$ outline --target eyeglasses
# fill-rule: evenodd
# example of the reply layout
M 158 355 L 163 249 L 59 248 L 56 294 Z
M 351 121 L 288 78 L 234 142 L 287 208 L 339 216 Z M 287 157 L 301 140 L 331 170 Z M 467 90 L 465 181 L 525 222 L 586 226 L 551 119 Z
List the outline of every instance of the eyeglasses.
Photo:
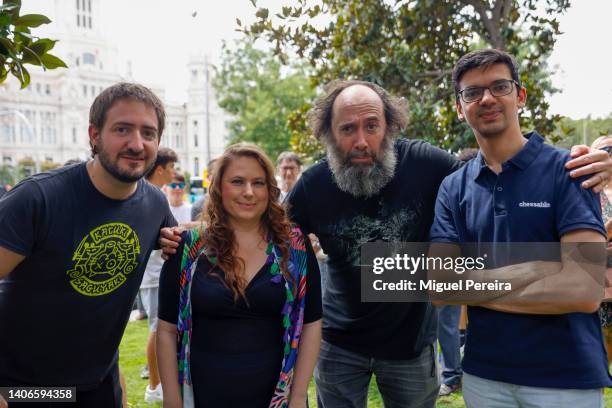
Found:
M 174 183 L 169 183 L 168 186 L 172 189 L 178 188 L 183 189 L 185 188 L 185 183 L 176 183 L 172 182 Z
M 507 95 L 511 93 L 515 84 L 518 88 L 520 86 L 518 82 L 514 80 L 498 80 L 485 87 L 479 86 L 470 86 L 458 92 L 461 98 L 465 103 L 469 103 L 481 100 L 484 96 L 484 92 L 487 88 L 493 97 L 499 97 Z

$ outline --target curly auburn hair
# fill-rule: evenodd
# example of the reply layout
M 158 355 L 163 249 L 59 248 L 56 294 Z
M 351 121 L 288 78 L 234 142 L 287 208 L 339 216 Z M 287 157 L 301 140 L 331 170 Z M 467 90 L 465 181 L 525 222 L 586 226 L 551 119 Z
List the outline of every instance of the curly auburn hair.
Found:
M 203 240 L 207 250 L 207 255 L 216 257 L 216 264 L 210 273 L 214 273 L 216 266 L 225 272 L 224 284 L 233 292 L 235 302 L 240 297 L 248 303 L 245 293 L 247 283 L 244 277 L 245 265 L 246 260 L 236 256 L 238 249 L 233 230 L 229 222 L 229 216 L 223 204 L 222 197 L 222 180 L 227 169 L 234 160 L 244 157 L 252 158 L 257 161 L 265 173 L 268 192 L 268 202 L 266 210 L 262 215 L 261 226 L 263 234 L 271 239 L 274 245 L 279 246 L 281 253 L 280 270 L 286 280 L 296 283 L 288 269 L 288 262 L 290 254 L 289 248 L 291 236 L 291 228 L 285 208 L 279 203 L 280 191 L 275 178 L 275 169 L 273 163 L 260 148 L 253 144 L 245 143 L 238 143 L 228 147 L 223 154 L 215 163 L 215 170 L 213 174 L 204 211 L 200 214 L 200 219 L 205 227 L 203 233 Z

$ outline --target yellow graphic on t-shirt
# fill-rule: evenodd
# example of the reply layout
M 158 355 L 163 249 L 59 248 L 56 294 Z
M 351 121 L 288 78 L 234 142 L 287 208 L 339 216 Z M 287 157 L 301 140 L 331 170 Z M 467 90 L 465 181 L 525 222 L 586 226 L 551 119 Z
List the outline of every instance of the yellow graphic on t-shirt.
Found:
M 71 286 L 81 294 L 89 296 L 98 296 L 107 294 L 115 290 L 125 282 L 129 274 L 136 270 L 138 264 L 137 257 L 140 252 L 140 248 L 138 236 L 128 225 L 121 223 L 110 223 L 99 226 L 86 235 L 82 240 L 73 255 L 73 268 L 67 271 Z

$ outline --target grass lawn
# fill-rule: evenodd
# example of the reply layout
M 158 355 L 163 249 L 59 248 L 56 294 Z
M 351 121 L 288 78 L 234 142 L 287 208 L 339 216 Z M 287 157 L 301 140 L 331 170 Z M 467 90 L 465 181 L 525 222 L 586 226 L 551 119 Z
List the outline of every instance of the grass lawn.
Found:
M 143 399 L 144 397 L 144 391 L 148 381 L 140 378 L 140 372 L 146 361 L 145 349 L 148 331 L 146 321 L 129 322 L 126 331 L 120 347 L 120 366 L 125 378 L 127 386 L 128 400 L 129 407 L 161 407 L 161 404 L 146 404 Z M 465 408 L 460 392 L 448 397 L 439 398 L 437 405 L 438 408 Z M 379 394 L 374 379 L 370 385 L 368 407 L 373 408 L 383 408 L 383 404 Z M 316 407 L 316 401 L 314 384 L 310 383 L 309 392 L 310 407 Z M 606 389 L 605 398 L 605 407 L 612 408 L 612 389 Z

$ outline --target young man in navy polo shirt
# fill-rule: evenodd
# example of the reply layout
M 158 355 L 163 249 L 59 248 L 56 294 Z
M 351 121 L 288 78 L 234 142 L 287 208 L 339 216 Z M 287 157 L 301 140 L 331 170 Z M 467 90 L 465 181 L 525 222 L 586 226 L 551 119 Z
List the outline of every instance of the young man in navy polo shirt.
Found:
M 519 125 L 518 112 L 526 102 L 526 90 L 521 86 L 514 58 L 502 51 L 487 49 L 469 53 L 458 61 L 453 72 L 458 116 L 471 126 L 481 149 L 475 159 L 443 181 L 437 197 L 435 218 L 430 235 L 432 242 L 601 242 L 606 240 L 597 197 L 591 191 L 580 188 L 580 182 L 566 176 L 565 164 L 570 153 L 545 144 L 542 136 L 535 132 L 523 135 Z M 463 364 L 464 371 L 463 396 L 468 407 L 603 407 L 602 388 L 612 386 L 597 313 L 597 303 L 515 303 L 485 303 L 469 307 L 469 329 Z M 550 294 L 563 298 L 573 288 L 558 284 Z

